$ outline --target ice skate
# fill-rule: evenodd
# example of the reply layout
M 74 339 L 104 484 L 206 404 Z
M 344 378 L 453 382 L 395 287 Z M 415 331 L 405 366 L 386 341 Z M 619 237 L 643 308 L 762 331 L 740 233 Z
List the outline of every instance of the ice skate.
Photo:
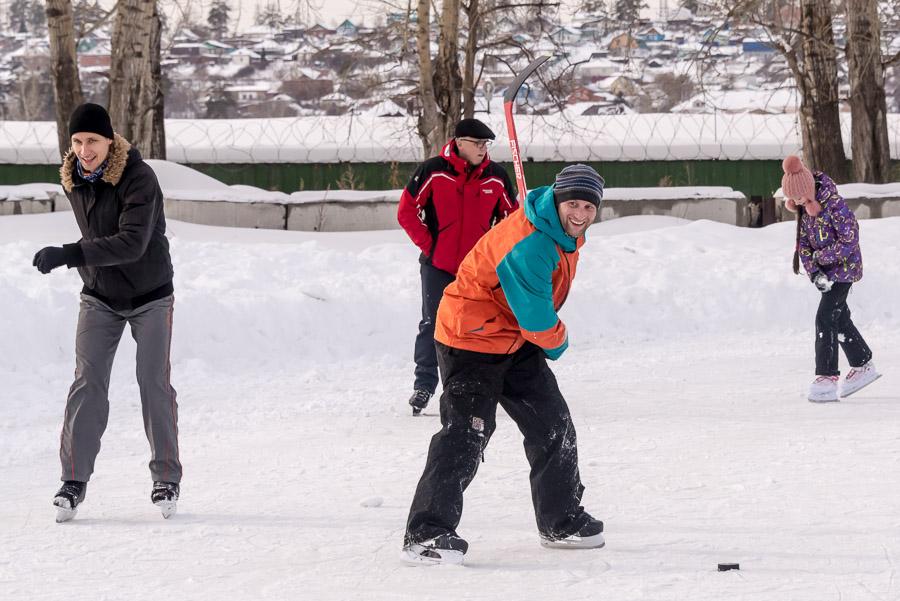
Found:
M 591 518 L 577 533 L 561 538 L 555 538 L 541 537 L 541 545 L 547 548 L 566 549 L 579 549 L 600 548 L 605 545 L 605 540 L 602 535 L 603 529 L 603 525 L 602 521 Z
M 432 394 L 424 390 L 417 389 L 409 399 L 409 403 L 412 407 L 412 412 L 414 416 L 420 415 L 421 411 L 427 406 Z
M 56 494 L 53 501 L 53 505 L 57 507 L 56 523 L 60 523 L 68 521 L 74 518 L 77 512 L 77 506 L 84 500 L 86 491 L 86 482 L 74 481 L 65 481 L 63 485 Z
M 853 394 L 881 377 L 881 374 L 877 371 L 873 362 L 870 361 L 859 367 L 851 368 L 841 385 L 840 390 L 840 397 L 845 398 Z
M 153 484 L 153 490 L 151 494 L 151 499 L 154 504 L 160 508 L 163 517 L 167 519 L 176 513 L 180 489 L 179 484 L 157 481 Z
M 810 386 L 808 396 L 808 400 L 815 403 L 834 402 L 838 401 L 838 384 L 839 376 L 818 376 Z
M 409 544 L 404 548 L 400 558 L 403 563 L 410 566 L 435 565 L 457 565 L 462 564 L 464 555 L 468 548 L 468 543 L 454 534 L 445 534 L 433 539 L 419 543 Z

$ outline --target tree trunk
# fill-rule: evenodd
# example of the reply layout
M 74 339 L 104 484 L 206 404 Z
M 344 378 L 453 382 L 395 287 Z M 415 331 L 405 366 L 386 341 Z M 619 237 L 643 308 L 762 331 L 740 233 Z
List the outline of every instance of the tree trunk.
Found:
M 458 56 L 460 0 L 443 0 L 441 11 L 438 56 L 434 66 L 433 79 L 435 95 L 441 127 L 441 138 L 445 141 L 452 137 L 454 128 L 462 113 L 461 93 L 462 89 L 462 79 Z
M 417 36 L 416 40 L 419 76 L 419 91 L 418 95 L 421 103 L 422 111 L 418 119 L 417 126 L 419 135 L 422 142 L 426 158 L 436 155 L 444 142 L 442 138 L 442 127 L 438 112 L 432 75 L 433 69 L 430 52 L 430 0 L 417 0 Z
M 836 58 L 831 11 L 829 0 L 802 0 L 801 5 L 801 24 L 803 68 L 797 83 L 801 96 L 801 120 L 802 140 L 807 166 L 827 173 L 837 183 L 849 182 L 849 173 L 841 135 Z
M 464 118 L 473 118 L 474 114 L 476 89 L 474 76 L 476 57 L 481 31 L 482 12 L 479 0 L 470 0 L 469 4 L 465 9 L 468 17 L 469 31 L 465 49 L 465 60 L 462 89 L 463 93 L 462 104 L 462 110 Z
M 83 94 L 78 70 L 74 30 L 72 0 L 46 0 L 46 11 L 51 54 L 50 61 L 51 79 L 54 93 L 55 111 L 60 157 L 64 156 L 71 144 L 68 133 L 68 123 L 70 115 L 83 101 Z
M 880 41 L 880 27 L 877 0 L 847 0 L 847 36 L 846 51 L 849 73 L 851 114 L 852 118 L 851 143 L 855 182 L 886 183 L 891 181 L 890 151 L 886 115 L 887 111 Z
M 143 154 L 150 155 L 153 108 L 149 100 L 153 96 L 149 90 L 151 63 L 151 33 L 156 2 L 152 0 L 120 0 L 112 40 L 112 50 L 109 91 L 109 112 L 114 130 L 128 140 Z
M 161 59 L 161 44 L 162 24 L 157 7 L 155 5 L 150 39 L 151 43 L 150 80 L 149 90 L 150 94 L 149 102 L 152 109 L 150 139 L 149 158 L 166 160 L 166 145 L 164 119 L 165 110 L 164 94 L 162 84 Z

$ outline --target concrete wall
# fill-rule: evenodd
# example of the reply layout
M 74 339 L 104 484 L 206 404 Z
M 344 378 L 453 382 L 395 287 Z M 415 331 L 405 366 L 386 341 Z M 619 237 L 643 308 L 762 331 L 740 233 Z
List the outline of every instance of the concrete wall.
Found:
M 277 203 L 181 200 L 175 199 L 165 199 L 164 203 L 166 218 L 205 225 L 267 229 L 285 229 L 287 209 L 286 205 Z
M 748 226 L 750 217 L 747 199 L 743 195 L 740 199 L 724 198 L 707 198 L 624 200 L 604 199 L 598 217 L 602 221 L 628 216 L 645 215 L 666 215 L 691 220 L 705 219 L 732 225 Z
M 292 204 L 287 206 L 287 220 L 286 229 L 301 231 L 355 231 L 399 229 L 397 218 L 398 202 L 386 201 L 340 202 L 323 202 Z
M 320 202 L 242 202 L 165 199 L 165 210 L 168 218 L 193 223 L 221 226 L 306 231 L 355 231 L 399 229 L 396 219 L 398 202 L 385 195 L 373 200 L 331 199 Z M 749 203 L 743 195 L 727 197 L 652 198 L 654 189 L 647 188 L 647 199 L 615 199 L 615 193 L 610 193 L 601 206 L 597 221 L 637 215 L 666 215 L 692 220 L 706 219 L 723 223 L 741 226 L 749 225 L 750 216 Z M 847 199 L 860 219 L 900 215 L 900 199 L 879 198 L 875 199 Z M 31 205 L 17 209 L 23 212 L 35 212 L 51 210 L 71 210 L 64 195 L 49 193 L 56 207 L 49 209 L 45 200 L 42 207 Z M 5 214 L 11 214 L 15 207 L 10 207 Z M 0 202 L 0 215 L 5 203 Z M 11 205 L 18 201 L 7 201 Z
M 849 205 L 858 219 L 864 219 L 900 216 L 900 198 L 848 198 L 847 201 Z
M 15 215 L 28 214 L 47 213 L 53 211 L 53 204 L 52 200 L 35 200 L 31 199 L 25 200 L 5 200 L 0 200 L 0 216 L 5 215 Z

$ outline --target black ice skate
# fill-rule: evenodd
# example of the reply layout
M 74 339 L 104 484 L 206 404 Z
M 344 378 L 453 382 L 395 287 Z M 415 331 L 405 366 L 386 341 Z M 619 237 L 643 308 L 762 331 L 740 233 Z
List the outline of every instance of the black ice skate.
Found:
M 468 543 L 457 535 L 448 533 L 420 543 L 412 543 L 404 547 L 400 558 L 403 563 L 410 566 L 433 565 L 455 565 L 462 564 L 464 555 L 468 548 Z
M 53 500 L 53 505 L 57 507 L 56 523 L 60 523 L 68 521 L 75 517 L 77 510 L 77 506 L 84 500 L 86 492 L 86 482 L 74 481 L 64 481 L 63 485 L 56 494 Z
M 605 541 L 602 535 L 603 529 L 603 525 L 602 521 L 592 518 L 577 532 L 568 536 L 557 538 L 541 537 L 541 545 L 548 548 L 573 549 L 602 548 L 605 544 Z
M 423 409 L 427 406 L 432 394 L 424 390 L 417 389 L 409 399 L 409 403 L 412 407 L 412 412 L 414 416 L 419 415 Z
M 151 495 L 151 499 L 154 504 L 160 508 L 163 517 L 167 519 L 176 513 L 177 507 L 177 501 L 179 497 L 180 488 L 178 483 L 174 483 L 155 481 Z

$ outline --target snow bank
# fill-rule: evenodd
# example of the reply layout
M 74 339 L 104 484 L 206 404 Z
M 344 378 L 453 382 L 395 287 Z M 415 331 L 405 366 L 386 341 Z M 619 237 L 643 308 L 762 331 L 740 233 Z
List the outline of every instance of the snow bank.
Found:
M 406 357 L 419 312 L 418 251 L 400 231 L 347 233 L 337 239 L 326 234 L 279 232 L 278 244 L 241 243 L 240 229 L 229 243 L 195 239 L 198 231 L 216 230 L 172 221 L 170 231 L 176 278 L 178 324 L 175 358 L 182 362 L 201 362 L 226 371 L 276 365 L 285 368 L 297 361 L 326 364 L 366 356 Z M 806 330 L 817 301 L 806 278 L 794 275 L 789 268 L 795 240 L 792 222 L 755 230 L 706 221 L 686 222 L 675 219 L 632 217 L 596 224 L 589 231 L 575 286 L 564 311 L 572 347 L 585 349 L 649 340 L 676 340 L 685 336 L 731 333 L 738 339 L 746 333 Z M 41 216 L 7 217 L 0 221 L 0 234 L 5 266 L 0 287 L 7 339 L 26 341 L 9 355 L 8 369 L 24 370 L 53 356 L 63 364 L 72 360 L 71 342 L 80 280 L 72 269 L 42 276 L 31 267 L 32 254 L 51 239 L 60 244 L 79 239 L 70 213 Z M 900 293 L 900 270 L 893 258 L 900 254 L 900 218 L 861 222 L 865 278 L 854 290 L 854 314 L 864 324 L 900 325 L 900 315 L 893 306 Z M 339 250 L 324 240 L 356 240 L 352 250 Z M 38 229 L 40 241 L 30 238 Z

